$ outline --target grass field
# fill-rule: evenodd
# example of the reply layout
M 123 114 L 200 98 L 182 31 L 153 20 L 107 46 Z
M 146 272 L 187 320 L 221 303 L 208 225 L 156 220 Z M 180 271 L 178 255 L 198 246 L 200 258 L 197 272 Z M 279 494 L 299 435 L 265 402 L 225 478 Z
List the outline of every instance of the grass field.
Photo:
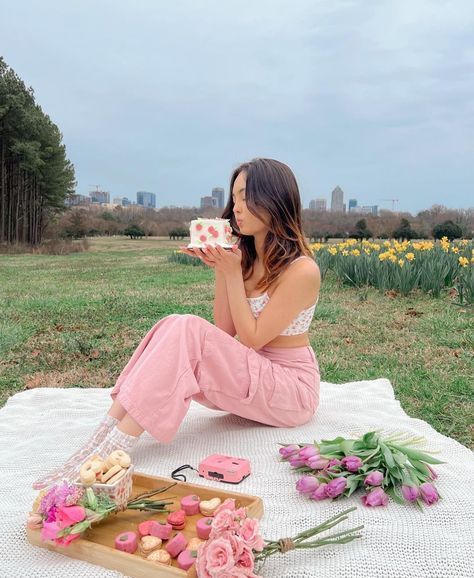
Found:
M 93 238 L 90 251 L 62 256 L 36 255 L 0 255 L 0 398 L 2 405 L 13 393 L 35 387 L 111 387 L 141 338 L 157 320 L 171 313 L 193 313 L 212 321 L 213 271 L 203 267 L 193 267 L 167 262 L 168 254 L 181 243 L 157 239 Z M 385 377 L 391 381 L 404 410 L 410 415 L 427 421 L 440 432 L 474 449 L 473 415 L 474 335 L 472 309 L 456 307 L 447 291 L 437 300 L 418 293 L 406 298 L 384 294 L 372 288 L 357 289 L 341 287 L 330 271 L 323 281 L 320 300 L 311 328 L 310 339 L 320 364 L 322 380 L 336 383 Z

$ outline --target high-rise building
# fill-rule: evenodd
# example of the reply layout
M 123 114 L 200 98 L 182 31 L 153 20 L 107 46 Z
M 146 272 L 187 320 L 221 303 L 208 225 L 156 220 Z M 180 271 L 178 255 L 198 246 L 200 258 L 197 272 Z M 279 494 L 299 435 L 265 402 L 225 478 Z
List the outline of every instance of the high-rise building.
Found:
M 138 191 L 140 192 L 137 192 L 137 204 L 147 208 L 156 208 L 156 196 L 154 193 L 142 191 Z
M 90 192 L 89 194 L 92 203 L 105 203 L 109 204 L 110 202 L 110 193 L 106 191 L 96 190 L 97 191 Z
M 212 196 L 202 196 L 200 200 L 200 209 L 217 207 L 217 198 Z
M 357 212 L 357 200 L 355 199 L 349 199 L 348 210 L 349 213 L 353 212 Z
M 81 194 L 73 194 L 71 195 L 65 199 L 65 205 L 68 206 L 86 205 L 91 203 L 91 198 Z
M 219 187 L 214 187 L 212 190 L 212 197 L 216 199 L 216 207 L 222 209 L 224 208 L 224 195 L 225 193 L 223 188 Z
M 366 214 L 371 214 L 375 216 L 379 215 L 378 214 L 378 208 L 377 204 L 372 206 L 361 206 L 357 208 L 357 212 L 359 213 Z
M 310 201 L 309 205 L 309 209 L 322 212 L 326 211 L 327 205 L 326 203 L 326 199 L 322 198 L 318 198 Z
M 343 212 L 344 208 L 343 197 L 344 197 L 344 193 L 340 187 L 336 185 L 336 188 L 332 191 L 331 198 L 331 212 Z

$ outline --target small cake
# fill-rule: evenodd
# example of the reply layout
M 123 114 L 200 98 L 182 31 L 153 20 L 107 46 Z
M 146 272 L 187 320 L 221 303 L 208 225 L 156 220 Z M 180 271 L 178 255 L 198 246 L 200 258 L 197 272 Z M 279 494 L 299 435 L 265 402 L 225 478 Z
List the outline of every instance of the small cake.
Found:
M 190 242 L 188 247 L 201 247 L 206 244 L 213 245 L 219 244 L 225 247 L 230 247 L 232 244 L 232 231 L 229 219 L 225 219 L 219 218 L 213 219 L 197 218 L 199 219 L 192 220 L 190 226 Z
M 186 549 L 178 555 L 177 562 L 180 569 L 187 570 L 195 563 L 197 556 L 197 552 Z
M 165 548 L 172 558 L 176 558 L 187 546 L 187 540 L 185 536 L 179 531 L 173 538 L 168 541 Z
M 141 553 L 146 556 L 155 550 L 161 548 L 162 544 L 162 540 L 155 536 L 147 535 L 142 537 L 139 544 L 139 548 Z
M 138 544 L 137 534 L 134 532 L 129 531 L 118 534 L 114 539 L 115 549 L 132 554 L 137 550 Z
M 169 553 L 167 551 L 163 549 L 159 549 L 152 552 L 146 557 L 146 560 L 161 564 L 170 565 L 171 563 L 171 557 Z
M 213 517 L 205 517 L 200 519 L 196 523 L 196 529 L 198 537 L 203 540 L 208 540 L 211 530 L 211 526 L 213 521 Z
M 180 530 L 184 529 L 186 521 L 186 513 L 181 509 L 176 511 L 169 514 L 167 518 L 167 522 L 172 526 L 174 530 Z
M 170 523 L 162 521 L 156 522 L 158 521 L 152 521 L 149 527 L 149 531 L 150 535 L 158 537 L 163 540 L 169 539 L 173 531 L 173 527 Z
M 200 509 L 200 512 L 205 516 L 214 516 L 216 509 L 220 506 L 221 502 L 220 498 L 217 498 L 217 497 L 207 501 L 201 501 L 199 505 Z
M 200 500 L 199 496 L 195 495 L 189 495 L 181 498 L 181 507 L 187 515 L 194 515 L 199 513 L 199 506 Z

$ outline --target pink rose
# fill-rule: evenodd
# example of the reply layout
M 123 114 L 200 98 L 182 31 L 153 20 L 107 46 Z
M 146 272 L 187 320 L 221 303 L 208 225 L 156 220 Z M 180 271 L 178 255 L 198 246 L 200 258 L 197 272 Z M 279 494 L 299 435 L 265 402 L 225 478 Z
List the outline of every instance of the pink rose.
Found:
M 235 566 L 235 560 L 233 555 L 232 546 L 229 541 L 220 537 L 213 540 L 208 540 L 204 545 L 204 547 L 200 546 L 198 550 L 197 565 L 196 569 L 198 573 L 199 578 L 210 578 L 223 576 Z
M 235 499 L 232 499 L 228 498 L 215 510 L 214 515 L 218 513 L 222 510 L 230 510 L 232 511 L 236 509 L 235 506 Z
M 211 529 L 210 538 L 213 539 L 224 532 L 228 530 L 236 530 L 239 526 L 238 522 L 237 525 L 234 520 L 234 511 L 224 509 L 215 514 L 212 522 Z
M 240 528 L 239 534 L 246 546 L 252 549 L 257 551 L 261 551 L 264 547 L 264 543 L 263 539 L 259 534 L 259 523 L 257 519 L 251 518 L 246 518 L 243 522 Z
M 252 549 L 244 545 L 242 552 L 237 561 L 236 567 L 244 569 L 248 572 L 252 572 L 254 568 L 255 561 L 254 560 L 254 555 Z

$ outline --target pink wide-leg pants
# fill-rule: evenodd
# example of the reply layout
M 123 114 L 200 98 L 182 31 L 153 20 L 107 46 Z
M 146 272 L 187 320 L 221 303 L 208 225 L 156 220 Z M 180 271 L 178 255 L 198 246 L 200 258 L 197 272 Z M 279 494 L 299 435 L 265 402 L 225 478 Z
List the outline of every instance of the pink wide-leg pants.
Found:
M 176 434 L 192 400 L 211 408 L 226 411 L 251 420 L 277 427 L 291 427 L 303 424 L 311 419 L 318 407 L 320 378 L 318 363 L 311 347 L 283 348 L 265 347 L 257 351 L 244 345 L 228 334 L 200 316 L 186 315 L 168 315 L 154 325 L 139 345 L 120 375 L 111 393 L 139 425 L 161 443 L 169 443 Z

